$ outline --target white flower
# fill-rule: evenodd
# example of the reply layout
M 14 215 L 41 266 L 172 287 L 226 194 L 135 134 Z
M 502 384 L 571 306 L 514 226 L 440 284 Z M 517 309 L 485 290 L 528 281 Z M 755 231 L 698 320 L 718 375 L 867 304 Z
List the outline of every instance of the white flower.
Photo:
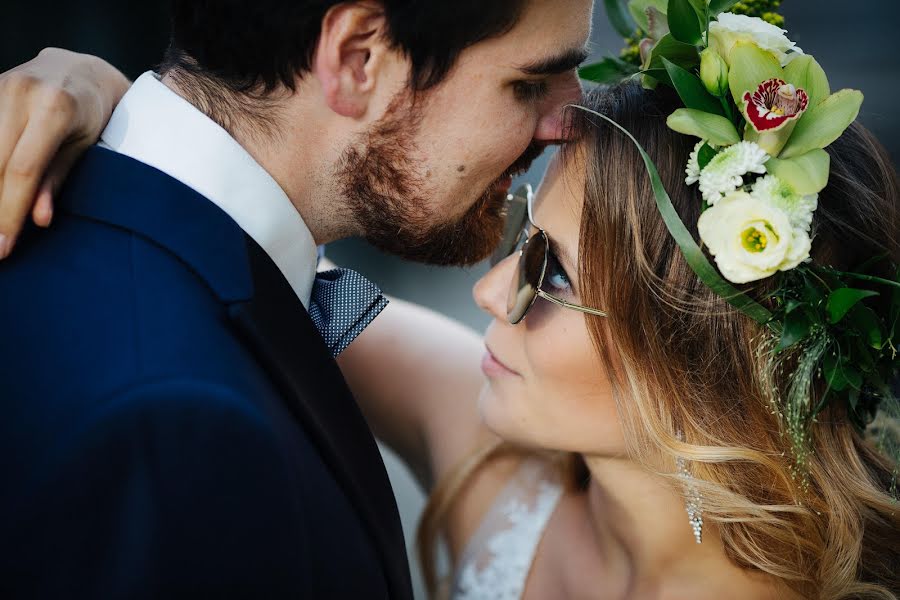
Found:
M 811 245 L 809 235 L 802 229 L 792 226 L 788 214 L 770 202 L 762 201 L 743 191 L 736 191 L 729 194 L 718 203 L 704 212 L 697 223 L 700 236 L 713 256 L 723 277 L 734 283 L 745 283 L 765 278 L 777 272 L 792 269 L 808 258 Z
M 717 154 L 702 171 L 699 178 L 701 192 L 708 205 L 714 205 L 725 195 L 737 189 L 743 185 L 743 176 L 749 173 L 766 174 L 765 162 L 770 158 L 765 151 L 754 142 L 743 141 L 726 148 Z
M 687 185 L 692 185 L 698 182 L 700 178 L 701 170 L 699 164 L 699 154 L 700 150 L 706 142 L 706 140 L 701 139 L 695 146 L 689 157 L 689 160 L 685 169 L 686 177 L 685 181 Z
M 788 216 L 793 227 L 809 232 L 814 212 L 817 208 L 818 194 L 800 195 L 791 186 L 771 174 L 757 180 L 752 189 L 751 196 L 759 201 L 768 202 L 784 211 Z
M 731 65 L 729 55 L 735 44 L 740 41 L 746 41 L 751 42 L 772 53 L 783 67 L 803 51 L 792 41 L 786 37 L 786 31 L 759 18 L 729 13 L 721 13 L 716 21 L 712 21 L 709 26 L 710 46 Z

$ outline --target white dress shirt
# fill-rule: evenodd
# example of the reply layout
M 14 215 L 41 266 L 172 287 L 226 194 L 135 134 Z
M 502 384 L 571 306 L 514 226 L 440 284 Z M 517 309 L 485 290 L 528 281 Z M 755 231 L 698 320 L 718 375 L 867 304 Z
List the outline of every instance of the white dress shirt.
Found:
M 310 231 L 282 188 L 229 133 L 161 82 L 155 73 L 148 71 L 139 77 L 119 103 L 101 137 L 100 145 L 156 168 L 198 192 L 222 209 L 266 252 L 284 276 L 304 306 L 308 308 L 316 270 L 317 249 Z

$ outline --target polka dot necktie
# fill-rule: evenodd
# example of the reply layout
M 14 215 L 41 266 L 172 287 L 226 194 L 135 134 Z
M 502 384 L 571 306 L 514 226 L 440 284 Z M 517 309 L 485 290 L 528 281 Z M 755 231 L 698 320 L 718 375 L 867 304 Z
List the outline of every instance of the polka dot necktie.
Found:
M 377 286 L 353 270 L 338 268 L 316 274 L 308 314 L 321 334 L 332 355 L 337 357 L 374 319 L 387 305 L 388 301 Z

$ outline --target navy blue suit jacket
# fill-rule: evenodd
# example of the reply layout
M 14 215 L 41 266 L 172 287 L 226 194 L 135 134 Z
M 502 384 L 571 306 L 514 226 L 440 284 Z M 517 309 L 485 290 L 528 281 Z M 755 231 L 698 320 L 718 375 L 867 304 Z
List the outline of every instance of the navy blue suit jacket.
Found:
M 411 598 L 409 575 L 396 506 L 376 445 L 334 362 L 303 307 L 270 259 L 215 205 L 181 183 L 144 164 L 100 148 L 92 148 L 69 178 L 50 231 L 28 230 L 11 258 L 0 265 L 0 597 L 90 598 Z

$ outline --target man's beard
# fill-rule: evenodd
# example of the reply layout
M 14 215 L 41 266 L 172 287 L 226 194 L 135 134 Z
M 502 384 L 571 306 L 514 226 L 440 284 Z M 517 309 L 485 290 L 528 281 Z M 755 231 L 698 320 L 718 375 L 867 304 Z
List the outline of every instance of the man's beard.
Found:
M 430 264 L 460 266 L 473 264 L 489 256 L 501 239 L 505 217 L 507 189 L 502 184 L 508 177 L 525 171 L 534 159 L 542 153 L 543 147 L 533 143 L 511 167 L 489 186 L 463 215 L 451 222 L 436 222 L 443 211 L 432 214 L 424 191 L 426 187 L 423 179 L 416 174 L 416 150 L 414 139 L 421 123 L 421 106 L 398 109 L 399 98 L 393 102 L 385 117 L 363 136 L 359 143 L 344 152 L 337 174 L 350 212 L 367 241 L 381 250 L 411 260 Z

